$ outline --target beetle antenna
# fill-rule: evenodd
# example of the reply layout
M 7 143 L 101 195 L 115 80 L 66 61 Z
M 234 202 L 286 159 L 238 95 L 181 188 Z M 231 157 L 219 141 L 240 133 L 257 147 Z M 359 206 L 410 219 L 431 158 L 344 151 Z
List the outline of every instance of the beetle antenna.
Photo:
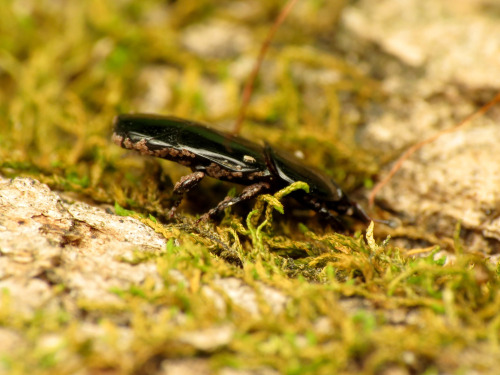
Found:
M 376 219 L 372 219 L 372 221 L 378 223 L 386 225 L 390 227 L 391 228 L 395 228 L 397 227 L 397 223 L 395 221 L 391 220 Z
M 376 219 L 373 218 L 369 215 L 366 212 L 357 202 L 351 202 L 352 205 L 354 209 L 354 214 L 351 216 L 355 216 L 357 217 L 363 221 L 367 222 L 371 222 L 371 221 L 389 226 L 389 227 L 393 228 L 397 227 L 395 222 L 390 220 Z

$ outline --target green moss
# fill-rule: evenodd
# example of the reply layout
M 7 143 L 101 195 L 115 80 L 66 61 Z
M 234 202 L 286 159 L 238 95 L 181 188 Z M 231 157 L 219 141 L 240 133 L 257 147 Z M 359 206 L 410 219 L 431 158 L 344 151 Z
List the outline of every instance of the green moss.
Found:
M 203 212 L 187 200 L 181 208 L 179 222 L 165 224 L 173 182 L 186 171 L 180 166 L 130 155 L 109 141 L 112 119 L 117 113 L 147 109 L 157 78 L 168 92 L 157 111 L 206 121 L 230 123 L 240 105 L 236 98 L 245 78 L 233 74 L 238 57 L 205 59 L 186 50 L 181 39 L 186 27 L 218 17 L 247 26 L 256 41 L 245 55 L 253 57 L 281 2 L 258 2 L 257 17 L 236 17 L 226 2 L 207 1 L 73 2 L 60 9 L 35 0 L 23 11 L 14 0 L 4 0 L 0 12 L 0 173 L 9 176 L 31 176 L 49 184 L 52 188 L 77 192 L 97 202 L 115 203 L 116 214 L 136 217 L 169 239 L 165 250 L 158 253 L 136 252 L 120 260 L 131 265 L 154 264 L 162 280 L 146 279 L 130 286 L 105 291 L 117 299 L 115 303 L 80 300 L 70 308 L 63 303 L 23 316 L 14 308 L 15 296 L 0 292 L 0 321 L 2 328 L 17 336 L 20 344 L 0 354 L 0 373 L 65 374 L 79 372 L 149 373 L 170 359 L 203 358 L 215 372 L 225 367 L 253 370 L 271 368 L 286 374 L 379 373 L 396 368 L 412 373 L 456 373 L 486 370 L 480 360 L 498 369 L 500 329 L 499 267 L 480 254 L 470 254 L 460 240 L 457 226 L 454 259 L 437 258 L 437 248 L 420 257 L 373 235 L 377 228 L 360 228 L 353 234 L 340 234 L 321 226 L 315 219 L 294 217 L 283 198 L 294 189 L 308 189 L 299 183 L 277 194 L 261 196 L 246 216 L 228 210 L 220 223 L 195 224 L 195 215 Z M 243 133 L 280 144 L 291 151 L 302 149 L 310 163 L 321 167 L 348 190 L 361 186 L 370 187 L 378 165 L 355 146 L 356 127 L 362 125 L 342 115 L 344 100 L 363 106 L 379 94 L 377 84 L 354 67 L 318 46 L 336 22 L 337 14 L 322 11 L 331 2 L 317 1 L 303 4 L 305 17 L 295 16 L 304 27 L 283 26 L 269 54 L 254 95 Z M 233 334 L 224 343 L 205 350 L 185 339 L 184 334 L 229 325 Z M 253 294 L 259 315 L 245 309 L 218 285 L 222 277 L 240 280 Z M 310 87 L 296 76 L 296 69 L 336 70 L 340 78 L 335 85 Z M 221 83 L 228 98 L 225 110 L 211 112 L 212 93 L 203 89 L 205 83 Z M 271 312 L 262 285 L 280 293 L 285 298 L 281 311 Z M 213 206 L 220 185 L 209 183 L 200 187 Z M 219 293 L 222 305 L 206 295 L 206 286 Z M 69 286 L 53 285 L 58 297 L 69 291 Z M 463 353 L 476 354 L 479 361 L 463 362 Z M 312 96 L 325 102 L 319 109 L 310 105 Z M 162 74 L 147 79 L 159 67 Z

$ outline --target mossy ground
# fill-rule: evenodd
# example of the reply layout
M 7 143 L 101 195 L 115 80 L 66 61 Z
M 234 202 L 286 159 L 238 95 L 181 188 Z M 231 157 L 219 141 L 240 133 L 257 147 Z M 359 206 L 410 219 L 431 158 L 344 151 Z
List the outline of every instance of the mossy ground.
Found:
M 164 221 L 173 181 L 187 171 L 176 164 L 135 157 L 122 158 L 126 152 L 110 142 L 111 120 L 117 113 L 142 110 L 153 93 L 155 80 L 147 77 L 158 70 L 169 92 L 158 106 L 158 112 L 228 125 L 240 106 L 238 93 L 246 76 L 233 73 L 248 58 L 254 58 L 281 2 L 253 2 L 257 11 L 240 17 L 231 2 L 193 1 L 78 1 L 66 2 L 5 0 L 0 10 L 0 172 L 7 176 L 30 175 L 55 189 L 74 192 L 97 203 L 116 204 L 150 218 L 142 220 L 172 240 L 161 254 L 138 253 L 132 262 L 154 262 L 164 279 L 165 287 L 159 290 L 150 282 L 114 292 L 126 303 L 120 308 L 81 303 L 77 321 L 61 307 L 60 311 L 39 311 L 34 317 L 24 318 L 10 307 L 9 301 L 17 297 L 4 292 L 1 298 L 0 325 L 18 332 L 28 344 L 0 354 L 0 369 L 12 373 L 118 373 L 152 373 L 166 360 L 201 358 L 213 372 L 228 368 L 261 371 L 273 369 L 285 374 L 380 373 L 451 373 L 486 372 L 500 364 L 499 269 L 481 254 L 470 254 L 456 235 L 449 258 L 436 258 L 437 249 L 398 249 L 360 224 L 348 234 L 339 234 L 321 226 L 313 216 L 282 215 L 278 197 L 263 196 L 246 212 L 228 212 L 219 224 L 193 225 L 195 218 L 223 197 L 230 187 L 213 180 L 200 186 L 208 202 L 188 198 L 180 210 L 184 218 L 172 224 Z M 321 167 L 349 191 L 370 184 L 378 165 L 355 146 L 356 127 L 362 120 L 354 109 L 378 98 L 377 84 L 331 52 L 334 48 L 328 36 L 335 28 L 337 13 L 329 1 L 307 2 L 278 33 L 261 76 L 242 134 L 275 142 L 291 150 L 302 149 L 311 164 Z M 277 314 L 264 309 L 254 316 L 227 301 L 227 308 L 221 313 L 199 287 L 232 275 L 258 291 L 261 283 L 275 288 L 287 297 L 285 309 Z M 250 30 L 253 40 L 241 55 L 202 56 L 186 48 L 182 38 L 191 25 L 221 18 Z M 206 350 L 183 339 L 185 333 L 230 325 L 232 336 L 221 345 Z M 98 322 L 104 333 L 99 338 L 82 335 L 83 325 L 88 321 Z M 213 111 L 210 84 L 222 90 L 225 100 L 221 110 Z M 336 71 L 337 80 L 311 82 L 317 72 Z M 120 346 L 123 326 L 132 334 L 127 347 Z M 170 270 L 180 271 L 187 282 L 172 280 Z M 301 79 L 311 73 L 311 81 Z

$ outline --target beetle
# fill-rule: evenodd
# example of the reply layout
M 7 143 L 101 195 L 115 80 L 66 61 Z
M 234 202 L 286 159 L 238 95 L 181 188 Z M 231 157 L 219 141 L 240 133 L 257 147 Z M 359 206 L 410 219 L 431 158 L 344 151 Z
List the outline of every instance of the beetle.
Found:
M 122 114 L 115 117 L 112 141 L 123 148 L 137 151 L 144 155 L 148 155 L 170 160 L 191 168 L 192 173 L 181 178 L 175 185 L 173 191 L 174 202 L 169 214 L 171 218 L 181 202 L 183 195 L 197 185 L 206 176 L 247 186 L 237 197 L 227 197 L 203 216 L 202 220 L 212 218 L 227 207 L 253 198 L 262 193 L 273 193 L 297 181 L 306 182 L 309 186 L 309 194 L 302 190 L 294 191 L 291 195 L 300 203 L 339 225 L 341 223 L 338 216 L 349 216 L 366 223 L 372 221 L 371 217 L 364 211 L 358 203 L 350 200 L 334 180 L 318 170 L 308 166 L 292 155 L 267 144 L 261 145 L 241 137 L 217 130 L 196 122 L 175 117 L 146 114 Z

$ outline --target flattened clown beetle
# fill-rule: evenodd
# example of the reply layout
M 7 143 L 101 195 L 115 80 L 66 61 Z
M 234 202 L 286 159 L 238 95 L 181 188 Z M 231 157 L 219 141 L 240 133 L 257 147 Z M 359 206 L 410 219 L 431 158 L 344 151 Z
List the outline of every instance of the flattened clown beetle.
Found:
M 309 186 L 309 194 L 301 190 L 293 191 L 292 196 L 302 205 L 313 210 L 338 225 L 340 222 L 338 216 L 348 216 L 367 223 L 372 220 L 359 204 L 351 200 L 331 178 L 317 170 L 306 165 L 302 161 L 287 153 L 272 147 L 268 144 L 261 145 L 241 137 L 213 129 L 196 122 L 174 117 L 145 114 L 122 114 L 115 117 L 114 124 L 113 142 L 124 148 L 137 151 L 143 155 L 148 155 L 170 160 L 191 168 L 192 173 L 181 178 L 173 188 L 174 203 L 169 215 L 173 215 L 180 203 L 184 194 L 193 188 L 206 176 L 225 181 L 229 181 L 246 186 L 238 196 L 226 198 L 204 215 L 201 219 L 209 219 L 228 207 L 255 197 L 263 193 L 273 193 L 297 181 L 306 182 Z

